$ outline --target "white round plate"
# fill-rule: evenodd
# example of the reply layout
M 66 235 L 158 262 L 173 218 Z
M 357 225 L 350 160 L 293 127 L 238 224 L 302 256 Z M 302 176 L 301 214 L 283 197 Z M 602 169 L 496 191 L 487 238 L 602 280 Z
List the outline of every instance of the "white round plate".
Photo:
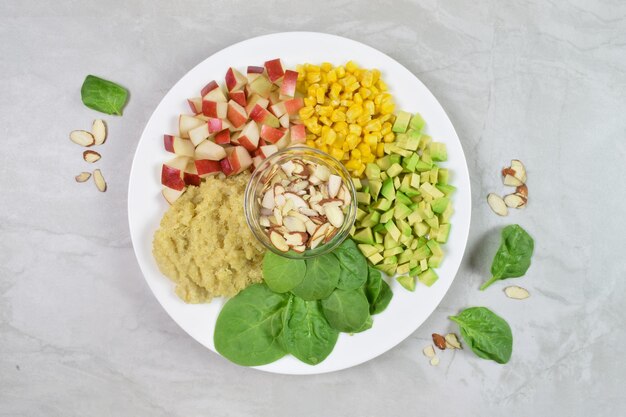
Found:
M 249 65 L 262 65 L 267 60 L 280 58 L 286 68 L 295 68 L 295 64 L 328 62 L 340 66 L 352 59 L 362 67 L 379 69 L 395 100 L 397 109 L 421 113 L 427 123 L 428 133 L 436 140 L 447 144 L 449 160 L 441 165 L 451 170 L 451 183 L 458 188 L 453 198 L 455 209 L 450 236 L 445 248 L 446 256 L 438 271 L 439 279 L 430 289 L 419 284 L 414 292 L 405 291 L 395 280 L 390 280 L 394 295 L 389 307 L 381 314 L 375 316 L 372 329 L 352 336 L 342 333 L 330 357 L 316 366 L 307 365 L 288 355 L 278 361 L 256 368 L 266 371 L 285 374 L 316 374 L 340 370 L 360 364 L 378 356 L 401 342 L 418 328 L 434 310 L 448 290 L 457 272 L 463 256 L 469 231 L 471 204 L 469 175 L 462 147 L 452 124 L 441 106 L 428 89 L 408 70 L 390 57 L 370 47 L 352 40 L 327 34 L 303 32 L 273 34 L 250 39 L 223 49 L 202 62 L 186 74 L 164 97 L 149 120 L 138 145 L 131 170 L 128 198 L 129 225 L 135 253 L 147 283 L 162 306 L 178 325 L 197 341 L 214 351 L 213 335 L 215 322 L 224 300 L 217 299 L 206 305 L 187 305 L 176 296 L 172 282 L 160 273 L 151 252 L 153 235 L 168 205 L 161 195 L 160 172 L 162 163 L 173 156 L 163 149 L 162 135 L 176 133 L 178 114 L 189 112 L 186 98 L 198 96 L 201 88 L 212 79 L 222 82 L 229 66 L 244 69 Z

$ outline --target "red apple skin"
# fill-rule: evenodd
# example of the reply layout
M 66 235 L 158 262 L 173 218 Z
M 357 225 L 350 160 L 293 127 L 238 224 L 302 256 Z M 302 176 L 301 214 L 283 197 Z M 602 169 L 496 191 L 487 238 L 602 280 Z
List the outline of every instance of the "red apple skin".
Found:
M 296 88 L 296 84 L 298 77 L 298 72 L 290 70 L 286 70 L 284 73 L 283 79 L 280 91 L 280 94 L 284 96 L 293 97 L 295 93 Z
M 289 115 L 297 115 L 299 111 L 303 106 L 304 108 L 304 103 L 303 98 L 294 98 L 292 99 L 286 100 L 284 103 L 286 111 Z
M 247 151 L 252 152 L 256 149 L 257 149 L 258 143 L 255 145 L 248 137 L 244 135 L 245 136 L 240 136 L 238 139 L 238 143 L 246 149 Z
M 224 102 L 219 102 L 207 100 L 202 100 L 202 113 L 204 116 L 216 118 L 225 118 L 227 113 L 227 104 Z
M 247 79 L 234 68 L 230 67 L 227 72 L 225 77 L 225 81 L 227 88 L 229 92 L 231 91 L 238 90 L 243 87 L 246 83 Z
M 214 142 L 221 145 L 230 143 L 231 142 L 231 138 L 230 131 L 228 128 L 217 133 L 214 138 Z
M 292 125 L 290 128 L 291 143 L 297 143 L 301 144 L 306 143 L 306 133 L 305 126 L 303 125 Z
M 212 174 L 222 172 L 220 161 L 204 160 L 195 160 L 195 164 L 198 175 L 202 178 Z
M 228 104 L 228 108 L 227 117 L 229 121 L 235 128 L 239 128 L 247 122 L 248 118 L 245 113 L 245 109 L 232 100 Z
M 215 88 L 219 88 L 219 87 L 216 81 L 212 80 L 201 90 L 201 96 L 203 97 L 211 91 L 215 89 Z
M 272 83 L 279 79 L 284 75 L 284 71 L 280 59 L 277 59 L 266 61 L 264 65 L 268 73 L 268 77 Z
M 223 130 L 223 124 L 221 119 L 215 118 L 209 118 L 209 120 L 207 121 L 209 133 L 213 133 L 218 132 Z
M 250 74 L 252 73 L 261 74 L 264 72 L 264 67 L 256 66 L 248 66 L 247 69 L 247 73 Z
M 234 171 L 228 158 L 225 158 L 220 161 L 219 161 L 221 169 L 221 170 L 224 174 L 228 176 L 233 175 Z
M 245 108 L 247 103 L 247 101 L 246 94 L 244 90 L 240 90 L 238 91 L 234 91 L 229 94 L 230 98 L 234 101 L 240 105 Z
M 259 148 L 260 152 L 260 157 L 261 155 L 264 159 L 270 156 L 278 151 L 277 147 L 274 145 L 266 145 Z
M 182 177 L 182 173 L 180 169 L 173 168 L 167 165 L 163 164 L 162 169 L 161 177 L 161 181 L 162 185 L 166 186 L 175 190 L 181 190 L 185 188 L 185 183 Z
M 201 180 L 198 174 L 191 173 L 187 172 L 185 172 L 183 178 L 184 181 L 186 185 L 200 186 Z
M 191 110 L 193 113 L 197 114 L 202 112 L 202 109 L 198 109 L 196 106 L 195 102 L 191 99 L 189 99 L 187 100 Z M 201 98 L 200 99 L 201 101 Z
M 175 153 L 174 146 L 173 148 L 174 136 L 172 135 L 164 135 L 164 147 L 166 151 L 173 153 Z
M 266 141 L 274 144 L 280 140 L 284 136 L 284 132 L 279 129 L 266 125 L 262 125 L 260 133 L 261 137 Z

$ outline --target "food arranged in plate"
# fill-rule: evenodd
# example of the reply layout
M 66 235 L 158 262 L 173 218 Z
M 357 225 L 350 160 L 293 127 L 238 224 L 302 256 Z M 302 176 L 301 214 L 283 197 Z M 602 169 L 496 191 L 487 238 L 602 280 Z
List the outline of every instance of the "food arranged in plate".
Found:
M 175 155 L 162 166 L 163 197 L 170 204 L 153 239 L 153 254 L 162 273 L 174 281 L 176 294 L 186 303 L 205 303 L 222 296 L 229 298 L 218 315 L 213 338 L 217 352 L 239 365 L 254 366 L 269 364 L 289 354 L 309 365 L 319 364 L 331 354 L 341 333 L 351 336 L 376 326 L 375 314 L 381 314 L 394 299 L 388 280 L 394 279 L 409 292 L 421 284 L 425 290 L 436 283 L 451 225 L 455 187 L 450 184 L 450 172 L 442 165 L 447 159 L 446 138 L 430 138 L 425 120 L 417 113 L 397 110 L 380 70 L 359 67 L 355 62 L 310 64 L 304 63 L 285 69 L 280 59 L 270 59 L 261 66 L 227 69 L 223 84 L 213 79 L 198 88 L 199 95 L 188 99 L 190 112 L 178 116 L 178 132 L 164 132 L 164 149 Z

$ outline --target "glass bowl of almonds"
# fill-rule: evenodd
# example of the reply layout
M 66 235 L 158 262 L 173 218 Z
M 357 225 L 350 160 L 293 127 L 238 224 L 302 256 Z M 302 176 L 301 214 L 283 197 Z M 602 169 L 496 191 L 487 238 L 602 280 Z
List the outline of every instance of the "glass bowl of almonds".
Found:
M 244 209 L 247 222 L 255 237 L 269 250 L 281 256 L 297 259 L 306 259 L 330 252 L 343 242 L 350 232 L 354 224 L 357 210 L 356 190 L 348 172 L 340 162 L 324 152 L 305 146 L 290 147 L 271 155 L 257 166 L 245 190 Z

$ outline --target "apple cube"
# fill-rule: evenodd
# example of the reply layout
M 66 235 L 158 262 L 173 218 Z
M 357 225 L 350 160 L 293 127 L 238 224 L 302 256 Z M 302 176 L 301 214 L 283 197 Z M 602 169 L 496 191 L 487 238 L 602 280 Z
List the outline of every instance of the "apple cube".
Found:
M 238 144 L 242 146 L 250 152 L 254 151 L 258 147 L 259 139 L 259 130 L 258 125 L 253 121 L 249 121 L 245 126 L 241 132 L 236 139 Z
M 305 144 L 306 142 L 306 130 L 304 125 L 292 125 L 290 128 L 290 133 L 291 143 L 294 144 Z
M 225 129 L 215 134 L 214 138 L 214 142 L 221 145 L 228 144 L 231 142 L 231 136 L 230 131 L 229 129 Z
M 303 98 L 292 98 L 294 99 L 290 99 L 283 102 L 287 114 L 292 115 L 298 115 L 299 110 L 303 107 L 304 107 L 304 102 Z
M 257 123 L 267 125 L 276 128 L 280 126 L 279 120 L 266 109 L 257 104 L 250 113 L 249 117 Z
M 284 71 L 280 59 L 273 59 L 275 60 L 266 61 L 264 65 L 267 71 L 268 77 L 271 82 L 274 82 L 283 77 Z
M 221 146 L 215 143 L 210 140 L 205 140 L 196 147 L 195 152 L 195 160 L 204 159 L 209 160 L 218 161 L 226 157 L 226 153 L 225 149 Z
M 284 128 L 289 128 L 290 122 L 289 116 L 288 114 L 284 114 L 279 118 L 280 126 Z
M 246 109 L 247 114 L 250 114 L 252 110 L 256 105 L 257 104 L 263 108 L 267 108 L 269 104 L 269 100 L 266 99 L 262 97 L 257 94 L 253 94 L 248 96 L 247 100 Z
M 200 178 L 204 178 L 210 175 L 213 175 L 222 172 L 221 165 L 219 161 L 210 160 L 204 159 L 199 160 L 195 160 L 195 164 L 196 170 Z
M 238 91 L 233 91 L 229 93 L 229 95 L 230 99 L 236 102 L 242 106 L 245 107 L 247 103 L 246 93 L 243 89 Z
M 162 194 L 165 199 L 170 205 L 174 203 L 183 193 L 185 190 L 184 188 L 180 190 L 176 190 L 168 187 L 163 187 Z
M 283 136 L 274 144 L 277 146 L 278 150 L 281 150 L 287 148 L 290 144 L 291 142 L 290 137 L 288 129 L 286 132 L 283 132 Z
M 264 145 L 259 148 L 260 152 L 259 153 L 261 157 L 265 159 L 272 155 L 273 154 L 278 152 L 278 149 L 276 145 Z
M 247 69 L 247 78 L 249 84 L 264 73 L 264 67 L 254 66 L 248 66 Z
M 183 179 L 186 185 L 190 185 L 199 186 L 201 182 L 200 177 L 198 173 L 194 162 L 190 160 L 188 163 L 183 175 Z
M 254 93 L 259 95 L 262 97 L 267 98 L 270 94 L 272 87 L 272 83 L 263 75 L 258 77 L 253 81 L 246 86 L 250 94 Z
M 196 98 L 191 98 L 187 100 L 192 112 L 195 114 L 201 113 L 202 111 L 202 98 L 200 97 L 194 97 Z
M 280 102 L 275 104 L 274 104 L 269 107 L 270 111 L 277 117 L 279 118 L 285 114 L 286 114 L 285 102 Z
M 248 116 L 244 108 L 239 104 L 233 100 L 230 100 L 228 103 L 227 117 L 233 127 L 237 128 L 244 125 L 248 121 Z
M 209 129 L 209 122 L 204 122 L 203 124 L 193 129 L 188 132 L 190 139 L 194 146 L 197 146 L 203 141 L 211 136 Z M 214 120 L 219 120 L 218 118 Z
M 261 125 L 260 136 L 266 141 L 274 144 L 280 140 L 285 134 L 284 132 L 279 129 L 273 127 L 268 125 Z
M 163 164 L 161 175 L 161 181 L 162 185 L 175 190 L 181 190 L 185 188 L 184 175 L 184 171 L 190 159 L 189 157 L 178 156 Z
M 257 155 L 252 158 L 253 166 L 255 169 L 259 167 L 259 166 L 263 161 L 264 159 L 260 156 Z
M 228 158 L 224 158 L 220 162 L 219 161 L 221 170 L 225 175 L 229 176 L 234 174 L 234 171 Z
M 252 159 L 250 155 L 246 149 L 242 146 L 236 146 L 228 150 L 230 153 L 227 159 L 230 165 L 231 173 L 226 175 L 231 175 L 238 174 L 249 168 L 252 164 Z
M 226 102 L 227 100 L 225 95 L 220 87 L 215 81 L 212 81 L 206 85 L 201 91 L 201 93 L 203 100 L 211 101 Z
M 193 157 L 195 149 L 193 143 L 188 139 L 184 139 L 176 136 L 170 135 L 164 135 L 164 146 L 166 151 L 174 153 L 181 156 Z
M 227 114 L 227 103 L 225 102 L 212 101 L 208 100 L 202 100 L 202 114 L 205 116 L 222 119 L 226 118 Z
M 284 73 L 283 79 L 280 90 L 280 95 L 284 97 L 294 97 L 296 89 L 296 84 L 298 77 L 298 72 L 290 70 L 286 70 Z
M 268 99 L 271 105 L 273 105 L 278 103 L 282 100 L 280 100 L 280 95 L 278 90 L 274 91 L 271 91 L 268 97 Z
M 227 72 L 225 78 L 226 86 L 229 92 L 239 90 L 243 88 L 247 83 L 247 78 L 237 70 L 234 68 L 230 67 Z
M 207 123 L 202 120 L 192 116 L 186 115 L 179 115 L 179 134 L 181 138 L 189 138 L 189 131 Z

